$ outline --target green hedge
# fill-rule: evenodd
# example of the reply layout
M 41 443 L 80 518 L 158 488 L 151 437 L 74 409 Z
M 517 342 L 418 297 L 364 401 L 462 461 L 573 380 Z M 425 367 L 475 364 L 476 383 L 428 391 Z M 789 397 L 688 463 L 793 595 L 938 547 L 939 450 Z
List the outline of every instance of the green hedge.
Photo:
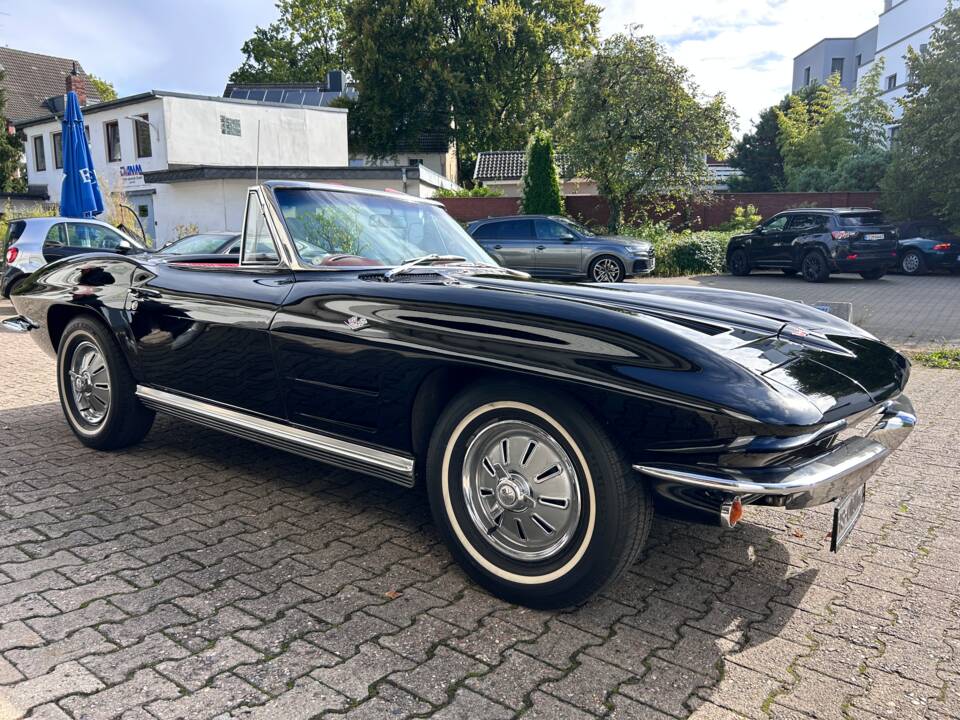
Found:
M 733 233 L 721 231 L 673 232 L 665 224 L 653 224 L 641 226 L 625 228 L 624 234 L 650 241 L 653 245 L 656 261 L 656 268 L 654 275 L 660 277 L 671 277 L 704 274 L 717 274 L 725 272 L 726 248 Z

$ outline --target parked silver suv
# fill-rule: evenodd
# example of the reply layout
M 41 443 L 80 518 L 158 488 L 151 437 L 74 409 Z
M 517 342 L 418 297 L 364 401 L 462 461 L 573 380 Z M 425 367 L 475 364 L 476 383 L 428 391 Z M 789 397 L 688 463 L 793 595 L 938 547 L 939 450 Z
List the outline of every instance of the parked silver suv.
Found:
M 467 231 L 479 244 L 503 266 L 527 272 L 535 276 L 550 278 L 586 278 L 597 283 L 616 283 L 632 276 L 650 274 L 656 265 L 651 243 L 629 237 L 596 235 L 578 223 L 562 216 L 525 215 L 483 219 L 468 223 Z
M 35 271 L 56 260 L 88 252 L 114 252 L 123 254 L 148 251 L 143 244 L 105 222 L 96 220 L 59 217 L 37 217 L 9 221 L 7 235 L 3 241 L 4 252 L 0 266 L 0 296 L 7 298 Z

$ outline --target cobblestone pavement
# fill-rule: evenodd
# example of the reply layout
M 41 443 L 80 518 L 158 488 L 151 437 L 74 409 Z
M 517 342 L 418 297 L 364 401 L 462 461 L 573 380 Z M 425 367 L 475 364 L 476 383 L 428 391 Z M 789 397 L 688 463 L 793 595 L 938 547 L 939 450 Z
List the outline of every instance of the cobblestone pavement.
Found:
M 818 302 L 852 302 L 853 308 L 852 321 L 884 340 L 898 346 L 911 347 L 934 347 L 942 345 L 960 345 L 960 289 L 960 276 L 936 275 L 913 277 L 891 274 L 877 281 L 866 281 L 856 275 L 836 275 L 824 284 L 808 283 L 798 277 L 788 278 L 777 272 L 756 272 L 744 278 L 725 275 L 667 279 L 640 279 L 636 282 L 692 284 L 771 295 L 810 304 Z
M 439 545 L 422 495 L 163 418 L 142 445 L 122 452 L 99 453 L 82 448 L 68 431 L 56 402 L 52 365 L 26 338 L 2 335 L 0 358 L 5 380 L 0 406 L 0 718 L 171 719 L 232 718 L 294 720 L 317 717 L 388 718 L 645 718 L 960 718 L 960 372 L 915 369 L 910 392 L 925 422 L 870 482 L 865 515 L 841 554 L 825 551 L 829 513 L 748 509 L 747 522 L 731 532 L 659 519 L 643 557 L 623 580 L 581 609 L 540 613 L 499 602 L 470 584 Z

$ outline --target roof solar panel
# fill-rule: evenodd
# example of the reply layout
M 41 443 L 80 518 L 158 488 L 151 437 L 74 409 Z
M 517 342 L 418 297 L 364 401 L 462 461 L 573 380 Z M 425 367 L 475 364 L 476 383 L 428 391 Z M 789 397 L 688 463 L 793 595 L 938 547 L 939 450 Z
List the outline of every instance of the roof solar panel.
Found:
M 260 101 L 264 99 L 265 90 L 259 89 L 251 89 L 248 95 L 248 99 L 256 101 Z
M 303 93 L 298 90 L 287 90 L 284 94 L 283 102 L 290 104 L 295 104 L 297 105 L 302 104 L 303 98 Z
M 305 91 L 302 104 L 310 106 L 319 106 L 321 99 L 321 92 L 317 90 L 308 90 Z
M 277 89 L 271 89 L 266 92 L 265 100 L 271 102 L 281 102 L 283 97 L 283 90 Z
M 248 91 L 245 89 L 241 89 L 236 88 L 232 89 L 230 97 L 237 99 L 246 99 L 248 95 Z

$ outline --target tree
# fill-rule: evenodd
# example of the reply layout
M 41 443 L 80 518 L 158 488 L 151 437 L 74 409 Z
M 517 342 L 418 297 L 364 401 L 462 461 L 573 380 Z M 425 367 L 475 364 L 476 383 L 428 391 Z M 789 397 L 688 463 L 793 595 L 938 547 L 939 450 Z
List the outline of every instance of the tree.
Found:
M 565 148 L 578 175 L 593 179 L 610 207 L 609 230 L 614 231 L 619 227 L 626 202 L 639 195 L 689 197 L 700 192 L 709 184 L 708 155 L 721 156 L 729 144 L 732 112 L 722 95 L 703 100 L 687 70 L 675 62 L 651 36 L 638 36 L 632 32 L 610 36 L 594 55 L 580 62 L 573 71 L 574 84 L 570 109 L 565 122 Z
M 117 99 L 118 95 L 112 83 L 102 79 L 88 72 L 87 79 L 93 87 L 102 102 L 112 101 Z
M 0 125 L 0 192 L 22 192 L 26 190 L 26 173 L 23 163 L 23 135 L 13 130 L 12 126 L 7 123 L 5 112 L 5 105 L 6 99 L 2 84 L 4 73 L 0 70 Z
M 953 227 L 960 227 L 960 125 L 957 120 L 960 115 L 960 9 L 950 2 L 940 23 L 935 28 L 926 51 L 919 53 L 911 49 L 908 54 L 908 91 L 901 102 L 903 113 L 899 132 L 896 136 L 892 162 L 882 184 L 884 208 L 896 216 L 904 217 L 936 214 Z
M 743 176 L 730 178 L 729 185 L 732 192 L 773 192 L 782 191 L 786 184 L 784 169 L 784 162 L 779 143 L 780 130 L 777 117 L 777 110 L 787 111 L 791 96 L 787 95 L 776 105 L 770 107 L 761 112 L 752 131 L 745 134 L 735 146 L 729 160 L 731 166 L 740 169 Z M 815 87 L 807 86 L 794 93 L 801 101 L 809 105 L 812 103 Z
M 562 68 L 568 63 L 586 56 L 595 43 L 600 9 L 585 0 L 513 0 L 509 2 L 464 2 L 460 0 L 354 0 L 347 8 L 342 45 L 358 91 L 358 98 L 351 106 L 351 130 L 356 149 L 377 156 L 392 155 L 398 146 L 415 144 L 424 134 L 456 141 L 461 175 L 468 171 L 479 150 L 521 147 L 534 127 L 552 125 L 562 112 L 567 84 Z
M 729 186 L 732 192 L 774 192 L 782 189 L 785 183 L 783 160 L 779 145 L 779 126 L 777 120 L 776 107 L 770 107 L 761 113 L 752 132 L 746 133 L 737 143 L 729 160 L 731 166 L 741 170 L 743 176 L 730 178 Z
M 340 38 L 344 28 L 344 11 L 348 0 L 278 0 L 279 19 L 265 28 L 257 27 L 252 37 L 243 44 L 244 62 L 230 76 L 230 82 L 322 82 L 329 70 L 345 69 L 345 58 L 341 49 Z
M 564 204 L 560 186 L 551 137 L 546 131 L 538 130 L 531 137 L 526 149 L 526 169 L 522 181 L 522 197 L 521 206 L 523 214 L 531 214 L 559 215 L 564 213 Z

